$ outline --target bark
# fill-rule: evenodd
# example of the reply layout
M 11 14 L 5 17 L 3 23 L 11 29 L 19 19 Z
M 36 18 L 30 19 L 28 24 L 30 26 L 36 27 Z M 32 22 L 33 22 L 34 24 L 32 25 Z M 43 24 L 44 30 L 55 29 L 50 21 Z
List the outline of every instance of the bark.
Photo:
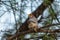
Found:
M 51 4 L 47 5 L 43 2 L 36 10 L 31 13 L 36 17 L 36 18 L 40 16 L 38 15 L 42 15 L 44 11 L 48 6 L 52 4 L 50 3 L 53 3 L 54 0 L 48 0 L 51 2 L 49 3 Z M 28 29 L 28 23 L 27 25 L 28 17 L 25 22 L 20 26 L 19 30 L 20 32 L 25 31 L 29 30 Z
M 35 32 L 33 30 L 29 30 L 28 27 L 28 23 L 27 25 L 28 17 L 26 20 L 20 27 L 17 31 L 17 34 L 8 38 L 7 40 L 12 40 L 17 37 L 18 37 L 22 34 L 27 34 L 28 33 Z M 44 1 L 36 10 L 31 13 L 37 18 L 40 16 L 38 15 L 42 15 L 45 9 L 50 5 L 51 5 L 51 2 L 52 4 L 54 0 L 48 0 L 50 1 L 49 5 L 46 5 Z M 47 32 L 47 30 L 44 30 L 38 29 L 38 32 Z M 50 31 L 49 30 L 49 32 L 50 32 Z M 52 31 L 51 30 L 51 32 L 52 32 Z M 18 32 L 19 32 L 19 33 L 18 34 Z

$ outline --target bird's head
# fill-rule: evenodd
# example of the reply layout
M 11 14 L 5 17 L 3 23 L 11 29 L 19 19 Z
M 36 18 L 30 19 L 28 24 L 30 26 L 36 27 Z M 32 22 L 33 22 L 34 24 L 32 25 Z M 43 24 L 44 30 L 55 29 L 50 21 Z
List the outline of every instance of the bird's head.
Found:
M 31 18 L 35 16 L 33 14 L 29 14 L 29 15 L 27 16 Z

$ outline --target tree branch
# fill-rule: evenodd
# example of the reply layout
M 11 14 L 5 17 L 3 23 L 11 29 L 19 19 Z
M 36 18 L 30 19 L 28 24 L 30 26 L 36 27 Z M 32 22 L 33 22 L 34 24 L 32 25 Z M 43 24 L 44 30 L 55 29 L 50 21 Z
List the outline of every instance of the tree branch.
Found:
M 21 36 L 19 35 L 24 35 L 30 33 L 37 33 L 33 31 L 35 30 L 29 30 L 27 31 L 18 33 L 17 35 L 12 36 L 7 39 L 7 40 L 11 40 L 15 38 Z M 60 33 L 60 29 L 54 30 L 50 30 L 38 29 L 38 32 L 50 33 L 56 33 L 56 32 Z
M 47 25 L 43 27 L 37 29 L 37 32 L 41 32 L 48 33 L 54 33 L 58 32 L 59 34 L 60 30 L 60 29 L 54 30 L 46 30 L 42 28 L 52 27 L 50 26 L 60 25 L 60 23 L 58 23 L 56 24 Z M 12 36 L 8 39 L 11 40 L 15 38 L 21 36 L 19 35 L 24 35 L 30 33 L 36 33 L 34 30 L 30 29 L 30 30 L 22 32 L 17 33 L 17 35 Z
M 6 40 L 11 40 L 21 35 L 21 34 L 25 34 L 35 32 L 33 30 L 29 30 L 28 27 L 28 23 L 27 25 L 28 17 L 27 19 L 20 27 L 17 31 L 17 34 L 13 36 L 12 36 L 8 39 Z M 46 5 L 46 3 L 44 2 L 34 11 L 32 13 L 36 18 L 40 16 L 38 15 L 42 15 L 44 11 L 48 6 L 52 4 L 51 3 L 53 3 L 54 0 L 48 0 L 50 1 L 50 4 L 49 5 Z M 38 32 L 48 32 L 46 31 L 50 32 L 54 32 L 52 31 L 48 30 L 50 31 L 46 30 L 38 29 Z M 19 32 L 19 33 L 18 34 L 18 32 Z
M 40 16 L 38 15 L 42 15 L 44 10 L 49 6 L 50 5 L 51 5 L 51 2 L 52 4 L 54 0 L 49 0 L 50 2 L 50 4 L 49 5 L 46 5 L 44 2 L 34 11 L 32 13 L 36 18 Z M 27 25 L 28 17 L 27 20 L 20 26 L 19 30 L 20 32 L 25 31 L 29 30 L 28 29 L 28 23 Z
M 60 25 L 60 23 L 55 23 L 57 24 L 51 24 L 41 27 L 41 29 L 44 28 L 48 28 L 52 26 Z

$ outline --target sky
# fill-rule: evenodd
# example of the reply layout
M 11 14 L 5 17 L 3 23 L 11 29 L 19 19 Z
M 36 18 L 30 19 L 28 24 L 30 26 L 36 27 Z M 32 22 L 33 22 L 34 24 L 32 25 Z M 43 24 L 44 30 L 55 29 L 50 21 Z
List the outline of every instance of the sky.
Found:
M 10 12 L 7 12 L 6 6 L 5 5 L 1 5 L 1 7 L 0 7 L 0 15 L 1 17 L 0 17 L 0 24 L 1 26 L 0 26 L 0 40 L 2 40 L 3 39 L 4 40 L 2 37 L 4 37 L 4 34 L 9 32 L 4 32 L 4 31 L 8 31 L 12 29 L 14 29 L 15 19 L 14 18 L 13 12 L 11 11 Z M 28 7 L 27 9 L 25 9 L 26 14 L 25 14 L 26 15 L 26 18 L 28 17 L 28 14 L 30 14 L 31 13 L 31 7 Z M 34 1 L 33 6 L 36 6 L 36 8 L 33 8 L 35 10 L 39 6 L 35 5 L 36 4 Z M 28 4 L 27 6 L 31 6 L 31 2 L 29 2 L 29 0 L 28 1 L 29 3 Z M 18 4 L 20 5 L 22 3 L 20 3 L 20 0 L 17 0 L 17 2 L 19 2 Z M 26 19 L 23 19 L 23 23 Z M 15 17 L 18 19 L 18 16 Z M 13 34 L 15 31 L 13 31 L 13 33 L 10 33 Z M 41 3 L 37 4 L 40 5 Z M 26 0 L 25 3 L 27 3 Z M 4 10 L 2 11 L 2 10 Z M 3 11 L 5 11 L 3 12 Z M 5 14 L 3 15 L 3 14 Z M 18 13 L 18 12 L 17 12 Z M 28 37 L 29 37 L 29 36 Z
M 7 12 L 7 10 L 6 7 L 4 5 L 1 5 L 2 7 L 0 7 L 0 15 L 1 17 L 0 17 L 0 40 L 2 40 L 2 39 L 4 40 L 2 37 L 4 36 L 4 34 L 9 32 L 3 32 L 3 31 L 8 31 L 14 29 L 13 31 L 13 33 L 10 34 L 14 34 L 14 32 L 16 32 L 16 31 L 14 31 L 15 29 L 14 29 L 16 27 L 14 25 L 15 24 L 15 19 L 14 18 L 13 12 L 11 11 L 10 12 Z M 36 4 L 35 2 L 33 2 L 32 6 L 36 6 L 32 8 L 33 10 L 31 11 L 31 7 L 28 7 L 25 9 L 25 12 L 26 13 L 25 16 L 26 16 L 26 19 L 23 19 L 23 22 L 27 19 L 29 13 L 29 14 L 33 11 L 42 3 L 42 1 Z M 29 0 L 28 1 L 29 3 L 27 4 L 27 6 L 31 6 L 31 4 L 30 4 L 31 2 L 29 2 Z M 47 11 L 46 10 L 44 15 L 45 15 L 44 17 L 46 17 L 48 14 L 46 15 Z M 20 5 L 20 0 L 17 0 L 17 2 L 19 2 L 19 5 Z M 30 35 L 27 35 L 27 37 L 30 37 Z M 1 16 L 2 14 L 5 14 L 3 16 Z M 15 17 L 18 19 L 18 16 Z M 25 1 L 25 3 L 28 3 Z M 4 13 L 3 11 L 5 11 Z M 56 0 L 59 1 L 59 0 Z M 60 5 L 60 3 L 59 4 Z M 59 10 L 57 9 L 57 10 Z M 2 11 L 2 10 L 4 10 Z M 17 12 L 17 13 L 19 13 Z M 57 7 L 58 8 L 58 7 Z M 2 32 L 1 32 L 2 31 Z

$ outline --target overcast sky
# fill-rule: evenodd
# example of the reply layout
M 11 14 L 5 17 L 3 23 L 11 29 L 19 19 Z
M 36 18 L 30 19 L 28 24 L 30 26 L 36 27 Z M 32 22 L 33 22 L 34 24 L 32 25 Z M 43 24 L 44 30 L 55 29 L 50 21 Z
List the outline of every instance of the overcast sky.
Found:
M 0 5 L 3 7 L 0 7 L 0 14 L 1 18 L 0 16 L 0 40 L 1 40 L 1 39 L 5 32 L 1 32 L 1 30 L 4 31 L 11 29 L 15 29 L 14 28 L 15 21 L 14 16 L 12 11 L 8 12 L 6 12 L 7 11 L 5 6 L 4 5 Z M 26 15 L 25 13 L 27 19 L 28 15 L 28 14 L 32 13 L 31 12 L 31 7 L 27 7 L 25 10 Z M 34 6 L 32 11 L 34 11 L 42 2 L 42 1 L 38 3 L 38 6 L 34 1 L 32 5 L 35 6 L 36 6 L 35 8 Z M 32 2 L 27 1 L 30 3 L 25 2 L 27 3 L 27 6 L 31 6 L 30 2 L 31 3 Z M 20 0 L 17 0 L 17 3 L 18 1 L 20 6 Z M 1 11 L 4 10 L 5 12 Z M 1 16 L 3 14 L 5 15 Z M 18 18 L 18 16 L 15 17 Z M 25 20 L 24 18 L 23 21 Z M 57 0 L 57 1 L 58 1 L 59 0 Z M 59 5 L 60 5 L 60 4 L 59 3 Z M 47 11 L 46 10 L 46 12 L 47 12 Z

